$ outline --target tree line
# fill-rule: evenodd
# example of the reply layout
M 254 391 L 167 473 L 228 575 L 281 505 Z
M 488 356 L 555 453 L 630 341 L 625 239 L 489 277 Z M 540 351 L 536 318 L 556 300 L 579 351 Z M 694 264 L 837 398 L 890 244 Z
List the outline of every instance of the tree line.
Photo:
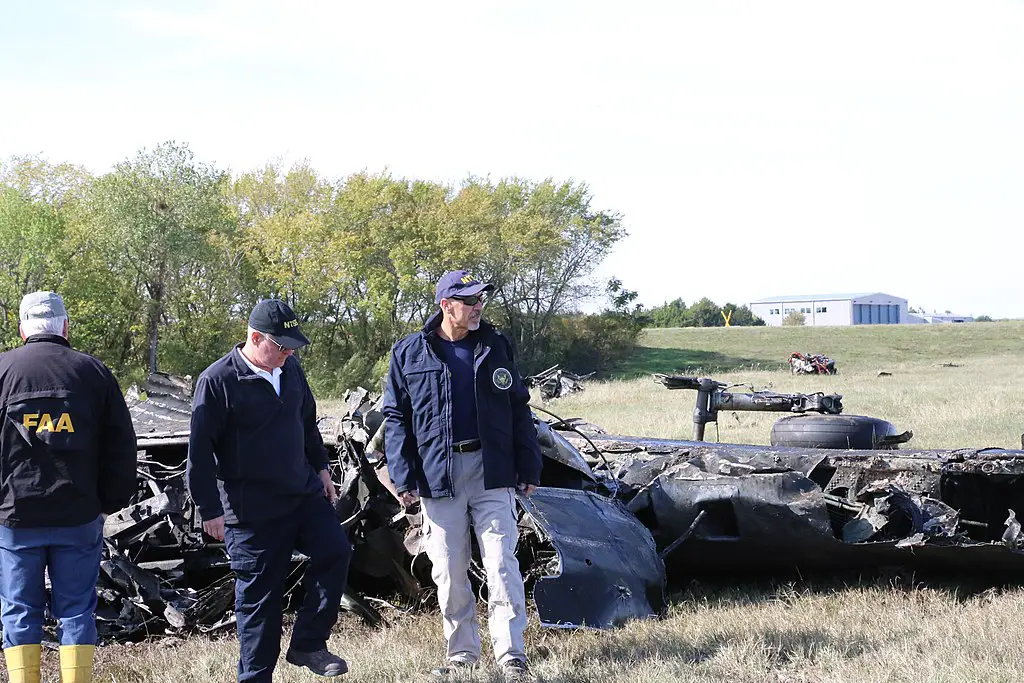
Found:
M 301 358 L 315 388 L 332 394 L 382 376 L 390 347 L 397 338 L 421 325 L 434 308 L 434 283 L 446 269 L 465 268 L 498 288 L 484 312 L 513 339 L 525 374 L 559 362 L 584 371 L 605 368 L 634 346 L 641 327 L 640 315 L 629 306 L 636 296 L 615 279 L 606 285 L 609 307 L 594 316 L 576 313 L 578 302 L 597 293 L 592 271 L 626 234 L 619 214 L 592 209 L 589 189 L 582 183 L 469 177 L 456 186 L 366 172 L 329 180 L 305 162 L 286 168 L 274 163 L 236 175 L 197 160 L 188 146 L 171 142 L 140 152 L 99 176 L 73 165 L 23 157 L 0 162 L 0 350 L 17 345 L 18 303 L 25 292 L 48 288 L 61 293 L 69 307 L 74 345 L 103 359 L 124 382 L 138 380 L 152 369 L 194 376 L 243 337 L 248 312 L 261 297 L 284 298 L 294 309 L 311 344 Z
M 645 325 L 651 327 L 723 327 L 728 316 L 730 326 L 763 326 L 766 322 L 752 313 L 747 305 L 740 306 L 730 303 L 720 306 L 706 297 L 688 306 L 679 298 L 643 312 Z

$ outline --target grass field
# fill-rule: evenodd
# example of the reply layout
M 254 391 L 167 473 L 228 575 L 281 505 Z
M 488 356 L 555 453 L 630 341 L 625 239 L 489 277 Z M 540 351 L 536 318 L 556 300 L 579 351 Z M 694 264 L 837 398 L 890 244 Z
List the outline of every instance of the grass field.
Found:
M 695 391 L 669 391 L 649 378 L 652 372 L 690 374 L 785 392 L 821 392 L 842 394 L 846 413 L 881 417 L 894 423 L 899 430 L 912 429 L 916 435 L 907 448 L 949 448 L 994 446 L 1020 448 L 1024 421 L 1024 322 L 955 325 L 885 326 L 834 328 L 704 328 L 646 330 L 639 351 L 618 369 L 619 380 L 589 384 L 585 392 L 559 400 L 549 408 L 563 417 L 581 416 L 611 432 L 673 438 L 691 438 Z M 721 441 L 767 444 L 773 422 L 780 416 L 767 413 L 721 413 L 717 430 Z M 837 361 L 838 376 L 792 376 L 786 362 L 793 351 L 824 353 Z M 708 425 L 707 439 L 715 441 L 716 425 Z
M 910 577 L 887 579 L 874 576 L 791 583 L 787 580 L 734 583 L 690 583 L 675 594 L 668 615 L 662 620 L 633 624 L 611 632 L 569 632 L 540 630 L 533 619 L 527 638 L 535 669 L 544 680 L 565 682 L 732 681 L 756 683 L 821 682 L 1014 681 L 1024 679 L 1024 591 L 1015 587 L 983 588 L 968 582 L 923 585 Z M 752 328 L 653 330 L 646 333 L 638 353 L 618 370 L 623 379 L 589 384 L 585 392 L 548 405 L 562 416 L 580 416 L 615 432 L 688 438 L 694 392 L 668 391 L 643 376 L 655 371 L 697 374 L 784 391 L 842 393 L 848 413 L 881 416 L 917 434 L 909 446 L 930 447 L 992 446 L 1019 447 L 1024 424 L 1024 322 L 944 326 L 833 328 Z M 443 649 L 438 616 L 431 614 L 394 614 L 391 628 L 371 630 L 344 616 L 330 644 L 349 659 L 352 671 L 344 680 L 372 682 L 425 680 L 420 673 L 439 663 Z M 232 636 L 101 648 L 96 681 L 125 682 L 233 681 L 237 644 Z M 774 416 L 748 413 L 721 415 L 721 440 L 766 443 Z M 823 352 L 836 359 L 841 373 L 834 377 L 792 377 L 783 365 L 791 351 Z M 285 682 L 321 680 L 282 663 L 274 680 Z M 474 680 L 497 680 L 493 666 L 478 672 Z

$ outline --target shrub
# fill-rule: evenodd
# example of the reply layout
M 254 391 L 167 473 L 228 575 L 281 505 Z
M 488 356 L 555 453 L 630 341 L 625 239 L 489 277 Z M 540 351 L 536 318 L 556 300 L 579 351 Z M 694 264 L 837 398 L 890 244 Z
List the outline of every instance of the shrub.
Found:
M 782 322 L 782 325 L 787 326 L 801 326 L 805 325 L 806 317 L 803 313 L 797 310 L 794 310 L 785 316 Z

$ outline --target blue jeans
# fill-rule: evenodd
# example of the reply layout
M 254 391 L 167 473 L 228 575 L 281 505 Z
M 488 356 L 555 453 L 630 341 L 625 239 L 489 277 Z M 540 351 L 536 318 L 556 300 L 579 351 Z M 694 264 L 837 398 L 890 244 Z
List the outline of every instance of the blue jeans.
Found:
M 48 571 L 51 584 L 51 613 L 58 621 L 58 632 L 61 645 L 91 645 L 96 643 L 97 634 L 94 616 L 97 603 L 96 587 L 102 550 L 103 522 L 99 516 L 93 523 L 75 527 L 12 528 L 0 526 L 0 622 L 3 628 L 3 648 L 42 643 L 42 627 L 47 600 L 44 582 L 44 571 Z

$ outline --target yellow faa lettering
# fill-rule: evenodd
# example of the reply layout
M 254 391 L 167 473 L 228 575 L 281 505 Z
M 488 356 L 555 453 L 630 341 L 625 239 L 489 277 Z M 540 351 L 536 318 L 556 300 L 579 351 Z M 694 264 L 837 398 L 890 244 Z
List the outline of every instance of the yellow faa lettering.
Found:
M 75 431 L 71 417 L 69 413 L 61 413 L 58 418 L 55 424 L 50 413 L 27 413 L 23 415 L 23 427 L 38 432 L 65 432 L 72 433 Z
M 71 433 L 75 432 L 69 413 L 62 413 L 57 423 L 55 431 L 60 432 L 65 431 Z

